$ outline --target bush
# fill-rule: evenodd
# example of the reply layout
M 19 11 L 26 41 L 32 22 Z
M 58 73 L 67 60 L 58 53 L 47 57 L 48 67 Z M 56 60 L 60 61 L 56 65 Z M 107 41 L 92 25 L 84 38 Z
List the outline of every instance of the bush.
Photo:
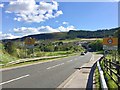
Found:
M 94 51 L 99 51 L 103 50 L 103 48 L 102 41 L 100 40 L 96 40 L 96 41 L 89 43 L 88 47 L 89 45 L 89 49 L 90 48 Z
M 9 42 L 4 43 L 4 49 L 7 53 L 11 55 L 15 55 L 17 52 L 16 53 L 16 48 L 14 43 L 9 41 Z

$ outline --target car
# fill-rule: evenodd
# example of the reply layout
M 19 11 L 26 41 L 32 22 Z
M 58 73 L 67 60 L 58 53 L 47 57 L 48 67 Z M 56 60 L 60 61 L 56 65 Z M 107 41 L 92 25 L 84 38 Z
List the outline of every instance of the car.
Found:
M 81 55 L 85 55 L 85 53 L 83 52 L 81 52 Z

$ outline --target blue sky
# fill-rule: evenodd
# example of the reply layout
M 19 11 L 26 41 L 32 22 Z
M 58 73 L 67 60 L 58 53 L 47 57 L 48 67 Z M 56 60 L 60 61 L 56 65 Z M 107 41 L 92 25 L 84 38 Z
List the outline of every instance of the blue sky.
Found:
M 28 35 L 35 34 L 43 33 L 58 32 L 63 32 L 71 30 L 89 30 L 108 29 L 118 27 L 118 3 L 116 2 L 57 2 L 55 1 L 51 3 L 43 2 L 39 4 L 39 2 L 35 3 L 35 1 L 34 0 L 30 0 L 28 5 L 28 2 L 19 2 L 19 0 L 18 1 L 9 3 L 10 2 L 1 3 L 0 6 L 0 11 L 2 8 L 2 33 L 1 33 L 3 37 L 1 38 L 14 38 Z M 33 8 L 36 9 L 37 6 L 37 10 L 32 10 Z

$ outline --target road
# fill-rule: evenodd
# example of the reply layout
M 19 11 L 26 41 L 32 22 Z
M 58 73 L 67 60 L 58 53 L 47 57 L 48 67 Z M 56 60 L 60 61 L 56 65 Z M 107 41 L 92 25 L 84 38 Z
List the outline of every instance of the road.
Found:
M 0 86 L 2 86 L 2 88 L 56 88 L 65 80 L 73 73 L 77 70 L 75 69 L 78 68 L 84 64 L 85 63 L 89 61 L 92 57 L 92 53 L 88 52 L 86 55 L 80 56 L 81 55 L 72 56 L 65 58 L 49 62 L 42 63 L 38 64 L 30 65 L 31 66 L 22 67 L 14 69 L 6 70 L 2 71 L 2 82 L 0 82 Z

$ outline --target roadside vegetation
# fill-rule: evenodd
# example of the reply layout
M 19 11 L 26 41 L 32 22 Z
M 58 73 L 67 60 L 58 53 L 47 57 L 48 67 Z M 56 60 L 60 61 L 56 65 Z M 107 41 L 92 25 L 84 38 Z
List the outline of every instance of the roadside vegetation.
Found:
M 117 78 L 115 74 L 111 74 L 113 75 L 110 77 L 109 74 L 110 76 L 110 71 L 108 70 L 107 72 L 105 69 L 103 60 L 102 62 L 101 60 L 100 64 L 104 72 L 104 76 L 108 87 L 110 89 L 117 89 L 118 87 L 116 83 L 111 79 L 111 77 L 113 77 L 113 79 L 117 81 Z M 112 71 L 117 72 L 116 70 L 112 69 L 110 70 L 114 70 Z
M 96 66 L 95 73 L 95 88 L 99 90 L 100 90 L 101 86 L 100 83 L 100 75 L 97 67 Z
M 28 46 L 24 44 L 24 41 L 15 41 L 1 42 L 0 45 L 0 52 L 1 58 L 0 56 L 1 61 L 0 62 L 1 66 L 13 61 L 15 61 L 21 59 L 31 58 L 44 57 L 46 56 L 46 58 L 50 56 L 57 56 L 61 55 L 61 59 L 62 57 L 62 55 L 70 55 L 78 53 L 85 51 L 85 50 L 77 40 L 76 42 L 76 38 L 75 40 L 72 40 L 68 41 L 67 39 L 67 42 L 54 40 L 55 41 L 45 40 L 39 41 L 39 40 L 35 43 L 33 48 L 29 48 Z M 49 60 L 50 59 L 45 59 L 45 60 Z M 39 60 L 39 61 L 43 61 L 43 60 Z M 32 62 L 31 60 L 30 62 Z
M 24 41 L 16 40 L 18 41 L 13 41 L 1 42 L 0 45 L 0 52 L 2 57 L 1 58 L 1 62 L 0 60 L 1 65 L 4 64 L 2 65 L 8 65 L 9 61 L 10 63 L 17 60 L 19 61 L 20 59 L 33 58 L 42 57 L 46 57 L 46 58 L 50 56 L 57 56 L 61 55 L 61 59 L 63 54 L 64 55 L 71 56 L 73 54 L 80 54 L 81 52 L 85 52 L 86 50 L 94 52 L 100 52 L 102 49 L 102 40 L 100 38 L 88 39 L 83 39 L 83 40 L 79 38 L 77 38 L 75 39 L 58 40 L 36 40 L 36 43 L 35 43 L 33 48 L 29 48 L 29 46 L 25 45 L 25 42 Z M 42 60 L 38 60 L 38 62 L 40 61 L 44 61 Z M 34 61 L 30 61 L 31 64 Z M 44 59 L 47 60 L 51 60 L 49 59 Z M 4 67 L 6 66 L 2 66 Z
M 114 33 L 114 37 L 117 37 L 118 39 L 118 51 L 107 51 L 106 55 L 107 54 L 105 57 L 107 60 L 110 60 L 115 63 L 116 63 L 116 61 L 120 62 L 120 29 L 119 29 Z M 117 81 L 117 78 L 115 74 L 111 74 L 113 75 L 109 76 L 110 75 L 110 71 L 108 70 L 109 71 L 105 71 L 105 69 L 104 64 L 103 59 L 100 63 L 101 66 L 103 71 L 104 71 L 104 75 L 107 85 L 109 89 L 117 89 L 118 87 L 116 83 L 111 79 L 111 77 L 115 80 Z M 99 88 L 100 84 L 99 82 L 96 81 L 100 81 L 99 80 L 99 73 L 97 72 L 98 70 L 96 66 L 95 73 L 95 78 L 96 82 L 98 82 L 96 84 L 96 88 Z M 97 52 L 95 53 L 97 54 L 104 54 L 104 51 L 102 50 Z M 116 74 L 117 72 L 117 70 L 112 68 L 110 69 L 113 70 Z M 98 49 L 97 47 L 96 49 Z M 116 58 L 115 56 L 116 54 Z M 94 46 L 93 47 L 94 49 Z

